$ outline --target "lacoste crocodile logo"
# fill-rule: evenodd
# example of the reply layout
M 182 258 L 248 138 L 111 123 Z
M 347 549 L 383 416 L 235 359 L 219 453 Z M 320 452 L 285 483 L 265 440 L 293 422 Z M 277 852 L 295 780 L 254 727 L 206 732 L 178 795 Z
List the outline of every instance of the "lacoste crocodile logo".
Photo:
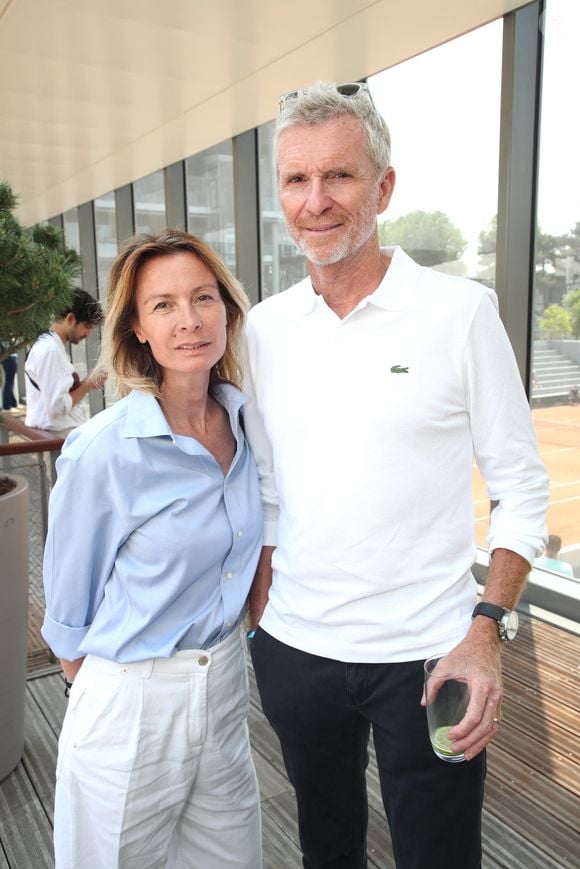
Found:
M 404 367 L 400 365 L 395 365 L 390 368 L 391 373 L 398 374 L 408 374 L 409 370 L 408 366 Z

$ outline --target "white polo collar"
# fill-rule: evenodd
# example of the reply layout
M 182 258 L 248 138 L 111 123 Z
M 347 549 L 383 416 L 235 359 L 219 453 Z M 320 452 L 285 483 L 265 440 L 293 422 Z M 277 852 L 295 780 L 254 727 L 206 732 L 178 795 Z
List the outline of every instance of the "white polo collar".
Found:
M 415 291 L 421 274 L 421 267 L 416 263 L 398 246 L 381 248 L 381 252 L 392 258 L 390 264 L 381 282 L 375 291 L 367 296 L 356 306 L 355 311 L 372 304 L 385 310 L 397 311 L 402 309 L 407 305 Z M 297 311 L 305 316 L 314 311 L 318 304 L 324 301 L 314 290 L 309 276 L 294 287 L 295 303 Z

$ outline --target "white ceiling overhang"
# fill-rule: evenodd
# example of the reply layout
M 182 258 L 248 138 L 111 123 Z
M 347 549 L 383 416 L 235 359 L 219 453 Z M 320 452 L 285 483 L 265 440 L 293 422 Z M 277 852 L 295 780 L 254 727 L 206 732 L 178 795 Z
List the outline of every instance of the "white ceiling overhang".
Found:
M 520 0 L 291 0 L 21 0 L 0 0 L 0 177 L 8 180 L 20 196 L 19 217 L 27 225 L 58 213 L 269 120 L 276 114 L 278 94 L 316 79 L 349 80 L 373 74 L 524 5 Z

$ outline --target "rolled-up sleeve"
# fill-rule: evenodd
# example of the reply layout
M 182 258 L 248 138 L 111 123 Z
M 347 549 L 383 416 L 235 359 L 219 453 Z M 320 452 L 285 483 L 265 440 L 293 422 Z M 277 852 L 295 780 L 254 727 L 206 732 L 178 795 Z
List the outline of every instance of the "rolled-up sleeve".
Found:
M 502 323 L 490 297 L 486 295 L 482 299 L 473 320 L 466 348 L 466 397 L 470 417 L 475 459 L 487 485 L 490 499 L 499 503 L 491 515 L 488 539 L 489 549 L 505 548 L 518 553 L 530 563 L 543 551 L 546 534 L 545 520 L 549 493 L 548 476 L 539 455 L 530 410 L 512 349 Z
M 113 568 L 117 551 L 123 540 L 122 522 L 115 505 L 115 498 L 111 490 L 111 483 L 97 466 L 88 467 L 86 462 L 67 455 L 66 449 L 57 462 L 58 479 L 50 497 L 49 512 L 49 525 L 44 555 L 43 572 L 46 606 L 42 635 L 57 656 L 71 661 L 81 656 L 79 649 L 104 594 L 104 590 Z

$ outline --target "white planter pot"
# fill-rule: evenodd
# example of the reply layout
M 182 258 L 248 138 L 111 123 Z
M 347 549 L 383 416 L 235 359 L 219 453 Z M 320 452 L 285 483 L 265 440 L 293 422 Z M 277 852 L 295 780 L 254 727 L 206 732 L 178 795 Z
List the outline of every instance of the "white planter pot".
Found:
M 6 495 L 0 495 L 0 781 L 11 773 L 20 760 L 24 746 L 24 718 L 26 675 L 28 600 L 28 562 L 29 502 L 28 483 L 26 479 L 0 470 L 0 476 L 8 476 L 17 483 L 16 488 Z

